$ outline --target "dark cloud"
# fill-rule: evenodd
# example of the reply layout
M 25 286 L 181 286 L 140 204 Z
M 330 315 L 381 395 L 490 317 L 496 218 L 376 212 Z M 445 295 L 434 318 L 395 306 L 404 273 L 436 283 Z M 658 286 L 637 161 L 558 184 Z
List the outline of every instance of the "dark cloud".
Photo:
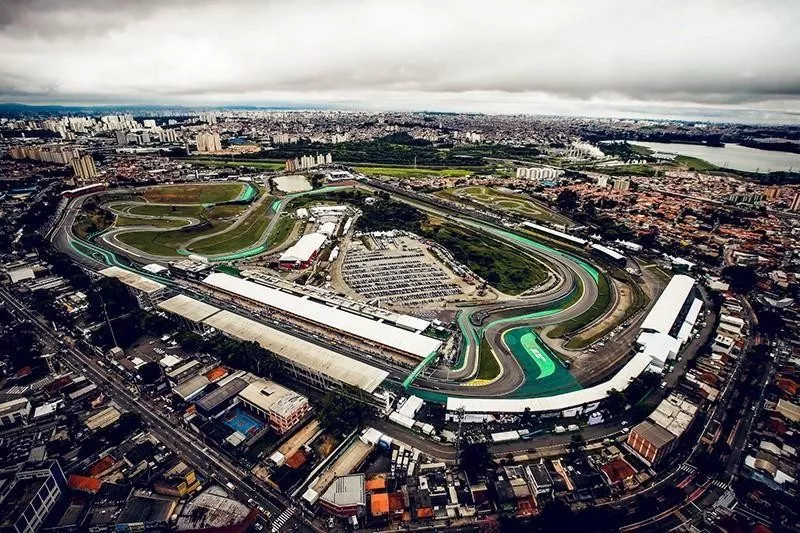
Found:
M 0 97 L 22 100 L 99 101 L 253 100 L 276 98 L 354 100 L 366 95 L 379 101 L 413 99 L 421 104 L 460 98 L 471 106 L 470 93 L 493 94 L 499 108 L 506 102 L 555 99 L 590 102 L 594 99 L 666 102 L 743 107 L 778 100 L 783 110 L 800 109 L 800 70 L 796 56 L 800 46 L 800 2 L 781 0 L 677 0 L 650 3 L 634 8 L 628 0 L 522 1 L 441 0 L 433 3 L 422 0 L 296 0 L 289 2 L 186 0 L 0 0 Z M 490 108 L 491 97 L 481 99 Z

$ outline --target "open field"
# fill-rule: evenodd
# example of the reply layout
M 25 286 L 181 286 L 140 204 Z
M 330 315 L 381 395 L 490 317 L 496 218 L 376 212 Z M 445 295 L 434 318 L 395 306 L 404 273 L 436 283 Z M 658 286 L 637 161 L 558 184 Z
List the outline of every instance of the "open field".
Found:
M 476 378 L 480 380 L 490 380 L 496 378 L 500 372 L 500 367 L 487 339 L 484 337 L 481 342 L 479 356 L 479 366 Z
M 220 183 L 210 183 L 183 185 L 172 185 L 152 187 L 146 190 L 143 195 L 146 200 L 155 203 L 184 204 L 207 204 L 230 201 L 237 199 L 244 189 L 245 185 L 241 183 L 218 182 Z
M 719 170 L 719 167 L 702 159 L 688 156 L 679 155 L 674 158 L 675 163 L 686 167 L 690 170 L 699 171 Z
M 132 215 L 159 216 L 171 216 L 193 218 L 200 218 L 204 210 L 202 206 L 176 205 L 172 206 L 168 205 L 136 205 L 125 208 L 118 209 Z
M 186 159 L 185 163 L 193 164 L 216 167 L 228 167 L 232 168 L 241 167 L 250 167 L 268 170 L 283 170 L 285 167 L 285 163 L 281 161 L 257 160 L 247 160 L 231 161 L 215 159 Z
M 235 229 L 216 236 L 212 236 L 198 241 L 189 246 L 188 250 L 195 253 L 206 255 L 214 255 L 235 252 L 257 242 L 261 238 L 269 223 L 273 213 L 271 209 L 272 202 L 269 198 L 265 198 L 260 205 L 251 212 Z
M 402 178 L 425 177 L 429 176 L 450 177 L 463 177 L 471 175 L 475 171 L 466 169 L 454 168 L 440 168 L 442 169 L 430 168 L 396 167 L 386 166 L 358 166 L 354 169 L 362 174 L 373 175 L 380 175 L 392 177 Z

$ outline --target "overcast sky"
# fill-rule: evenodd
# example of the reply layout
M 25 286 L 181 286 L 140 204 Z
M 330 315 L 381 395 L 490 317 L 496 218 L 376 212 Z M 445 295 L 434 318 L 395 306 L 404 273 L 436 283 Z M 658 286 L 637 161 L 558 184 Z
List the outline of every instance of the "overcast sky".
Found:
M 35 103 L 104 103 L 269 104 L 274 102 L 329 105 L 351 109 L 429 110 L 725 119 L 800 123 L 800 0 L 555 0 L 551 1 L 455 0 L 189 0 L 0 0 L 0 101 Z

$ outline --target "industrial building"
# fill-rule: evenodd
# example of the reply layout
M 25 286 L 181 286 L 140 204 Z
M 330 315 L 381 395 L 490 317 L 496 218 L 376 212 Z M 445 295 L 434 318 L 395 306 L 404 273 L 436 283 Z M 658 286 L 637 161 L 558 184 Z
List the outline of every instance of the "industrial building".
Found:
M 438 350 L 442 344 L 439 340 L 341 309 L 243 279 L 221 273 L 213 273 L 204 280 L 205 284 L 225 292 L 256 302 L 274 310 L 284 313 L 294 318 L 299 318 L 338 336 L 346 334 L 365 344 L 416 359 L 423 359 Z
M 236 397 L 245 389 L 250 385 L 240 377 L 234 377 L 225 383 L 205 395 L 195 402 L 197 413 L 206 418 L 213 418 L 219 414 L 228 407 L 231 400 Z
M 296 243 L 285 251 L 279 258 L 279 264 L 281 268 L 290 269 L 304 269 L 310 266 L 314 259 L 318 256 L 319 252 L 327 239 L 327 235 L 320 233 L 311 233 L 301 237 Z
M 100 274 L 108 278 L 115 278 L 127 286 L 137 301 L 140 307 L 145 310 L 153 309 L 166 295 L 167 291 L 167 287 L 162 284 L 128 270 L 115 266 L 100 270 Z
M 244 405 L 261 417 L 268 420 L 271 428 L 279 434 L 284 434 L 290 430 L 311 411 L 311 407 L 306 397 L 274 382 L 263 380 L 259 380 L 249 384 L 237 394 Z
M 679 395 L 673 394 L 664 399 L 648 418 L 631 429 L 626 440 L 627 446 L 649 465 L 655 465 L 671 452 L 677 445 L 681 436 L 689 429 L 697 411 L 697 406 Z

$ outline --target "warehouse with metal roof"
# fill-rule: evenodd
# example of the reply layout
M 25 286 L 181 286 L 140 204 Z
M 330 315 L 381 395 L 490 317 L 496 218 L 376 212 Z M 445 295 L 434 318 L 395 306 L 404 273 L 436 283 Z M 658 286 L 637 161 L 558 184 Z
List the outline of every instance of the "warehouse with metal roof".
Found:
M 610 379 L 606 381 L 584 389 L 546 397 L 521 399 L 487 398 L 467 398 L 447 397 L 447 411 L 456 411 L 463 407 L 467 413 L 520 413 L 528 409 L 532 412 L 556 412 L 576 409 L 604 400 L 612 389 L 621 391 L 627 388 L 631 380 L 640 375 L 647 369 L 651 362 L 650 357 L 638 353 Z M 574 411 L 573 416 L 580 413 Z
M 383 322 L 378 321 L 318 302 L 257 283 L 222 273 L 213 273 L 204 280 L 205 284 L 235 295 L 246 298 L 336 332 L 348 334 L 366 343 L 409 356 L 422 359 L 439 349 L 442 345 L 441 341 Z
M 234 338 L 245 341 L 253 341 L 275 354 L 282 360 L 286 369 L 296 377 L 318 388 L 325 390 L 345 384 L 361 389 L 369 393 L 373 393 L 388 376 L 387 372 L 280 331 L 228 311 L 221 311 L 204 320 L 206 324 Z

